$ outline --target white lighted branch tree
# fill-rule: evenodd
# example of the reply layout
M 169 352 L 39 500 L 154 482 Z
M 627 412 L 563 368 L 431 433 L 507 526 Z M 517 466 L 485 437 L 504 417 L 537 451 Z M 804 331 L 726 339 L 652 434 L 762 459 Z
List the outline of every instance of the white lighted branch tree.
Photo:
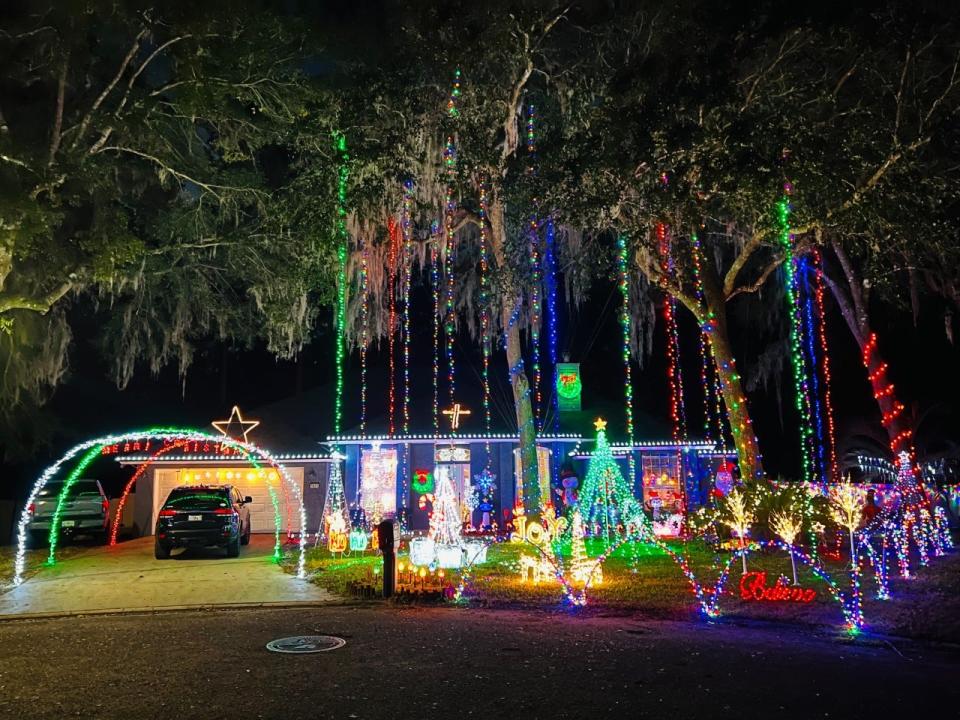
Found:
M 796 564 L 794 553 L 794 543 L 802 528 L 802 517 L 789 509 L 774 512 L 770 514 L 770 528 L 787 544 L 791 562 L 794 586 L 798 584 Z
M 755 516 L 747 495 L 741 488 L 736 488 L 727 495 L 720 507 L 719 518 L 720 522 L 728 527 L 738 536 L 741 554 L 743 575 L 747 573 L 746 554 L 746 537 Z

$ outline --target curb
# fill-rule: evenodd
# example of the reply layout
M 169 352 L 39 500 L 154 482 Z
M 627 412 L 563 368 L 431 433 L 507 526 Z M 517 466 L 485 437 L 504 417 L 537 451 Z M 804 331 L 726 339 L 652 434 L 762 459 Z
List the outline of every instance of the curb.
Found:
M 369 606 L 370 602 L 362 603 L 336 600 L 328 601 L 309 600 L 303 601 L 252 602 L 248 603 L 204 604 L 159 606 L 128 608 L 110 608 L 86 610 L 9 614 L 0 615 L 0 624 L 21 621 L 100 616 L 142 615 L 181 612 L 241 610 L 248 609 L 278 609 L 333 608 Z

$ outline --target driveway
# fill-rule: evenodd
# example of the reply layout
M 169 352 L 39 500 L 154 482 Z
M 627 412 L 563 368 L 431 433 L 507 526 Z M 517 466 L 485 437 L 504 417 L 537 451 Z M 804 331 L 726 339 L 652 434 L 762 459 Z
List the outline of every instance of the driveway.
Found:
M 243 547 L 239 558 L 226 559 L 222 550 L 210 549 L 176 553 L 168 560 L 156 560 L 153 555 L 153 537 L 145 537 L 121 543 L 113 547 L 96 547 L 59 562 L 53 568 L 43 568 L 19 586 L 0 596 L 0 616 L 118 610 L 166 609 L 223 605 L 309 603 L 330 601 L 335 598 L 324 590 L 284 572 L 272 561 L 273 535 L 254 535 L 249 546 Z

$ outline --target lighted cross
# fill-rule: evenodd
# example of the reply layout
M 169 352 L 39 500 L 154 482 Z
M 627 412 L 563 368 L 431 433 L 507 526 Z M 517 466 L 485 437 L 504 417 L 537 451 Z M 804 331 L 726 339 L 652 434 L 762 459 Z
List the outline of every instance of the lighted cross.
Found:
M 442 411 L 444 415 L 450 416 L 451 427 L 452 431 L 456 431 L 459 427 L 461 416 L 471 414 L 470 410 L 462 408 L 460 403 L 456 403 L 451 407 L 453 408 Z

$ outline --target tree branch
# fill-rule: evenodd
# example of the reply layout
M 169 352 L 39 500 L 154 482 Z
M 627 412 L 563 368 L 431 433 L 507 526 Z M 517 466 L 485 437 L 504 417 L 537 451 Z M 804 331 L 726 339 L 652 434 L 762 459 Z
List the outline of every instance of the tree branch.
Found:
M 136 80 L 149 64 L 162 52 L 170 46 L 182 40 L 193 37 L 192 34 L 187 34 L 170 39 L 161 45 L 151 53 L 131 76 L 128 82 L 126 90 L 123 97 L 114 114 L 115 117 L 119 117 L 121 112 L 126 104 L 133 86 Z
M 140 41 L 147 34 L 147 29 L 143 27 L 136 37 L 128 52 L 124 58 L 116 74 L 107 86 L 97 98 L 92 106 L 81 121 L 78 131 L 71 144 L 71 149 L 75 148 L 84 135 L 89 124 L 94 114 L 122 77 L 130 63 L 140 48 Z
M 62 137 L 62 125 L 64 106 L 66 78 L 69 64 L 69 50 L 64 59 L 59 78 L 53 127 L 48 155 L 48 167 L 53 164 L 56 154 L 59 148 Z
M 0 294 L 0 314 L 16 309 L 34 311 L 44 315 L 62 298 L 72 289 L 73 285 L 71 281 L 67 281 L 40 298 L 35 298 L 16 293 Z

